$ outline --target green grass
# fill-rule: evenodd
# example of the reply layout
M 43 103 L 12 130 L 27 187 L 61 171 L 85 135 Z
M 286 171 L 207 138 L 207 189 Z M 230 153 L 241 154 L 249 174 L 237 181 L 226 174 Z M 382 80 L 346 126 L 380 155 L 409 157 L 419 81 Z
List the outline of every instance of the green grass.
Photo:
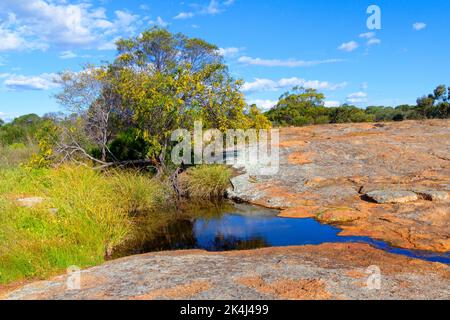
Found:
M 204 165 L 196 167 L 190 168 L 186 173 L 183 183 L 183 187 L 190 198 L 210 199 L 223 197 L 228 187 L 230 186 L 231 170 L 227 167 L 223 165 Z
M 151 211 L 165 205 L 171 196 L 170 190 L 164 183 L 140 174 L 116 171 L 105 174 L 82 167 L 67 166 L 57 169 L 27 170 L 22 168 L 0 169 L 0 283 L 5 284 L 20 279 L 41 279 L 65 270 L 68 266 L 75 265 L 81 268 L 101 264 L 113 248 L 122 244 L 133 231 L 132 214 L 142 210 Z M 22 197 L 42 197 L 45 201 L 32 208 L 21 207 L 16 200 Z

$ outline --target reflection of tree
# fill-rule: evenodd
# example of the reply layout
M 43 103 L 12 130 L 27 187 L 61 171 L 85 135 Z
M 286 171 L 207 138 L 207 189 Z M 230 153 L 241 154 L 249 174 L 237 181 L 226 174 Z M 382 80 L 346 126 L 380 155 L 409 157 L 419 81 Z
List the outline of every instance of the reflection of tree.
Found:
M 136 254 L 140 254 L 150 252 L 189 249 L 197 248 L 197 241 L 193 229 L 194 221 L 182 219 L 179 220 L 175 219 L 164 225 L 156 231 L 152 232 L 148 236 L 143 238 L 138 241 L 131 241 L 122 248 L 118 249 L 114 254 L 114 258 Z
M 169 250 L 188 249 L 196 248 L 197 242 L 193 229 L 194 221 L 190 220 L 186 220 L 176 220 L 163 227 L 160 233 L 159 233 L 150 241 L 149 241 L 143 245 L 144 252 Z
M 237 210 L 232 203 L 225 201 L 213 201 L 204 200 L 200 201 L 186 201 L 180 203 L 180 215 L 187 218 L 208 220 L 211 219 L 217 219 L 222 217 L 224 213 L 229 212 L 233 212 Z
M 249 239 L 241 239 L 236 237 L 230 236 L 225 237 L 223 234 L 218 234 L 215 238 L 212 247 L 207 250 L 220 251 L 243 250 L 247 250 L 268 247 L 270 246 L 263 237 L 256 237 Z

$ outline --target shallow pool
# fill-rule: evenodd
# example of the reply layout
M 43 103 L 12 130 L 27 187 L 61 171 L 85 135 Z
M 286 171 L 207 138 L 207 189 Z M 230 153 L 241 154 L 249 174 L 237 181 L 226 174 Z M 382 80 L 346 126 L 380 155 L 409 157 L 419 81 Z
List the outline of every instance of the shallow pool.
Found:
M 370 244 L 375 247 L 393 253 L 437 262 L 450 263 L 450 253 L 442 254 L 394 248 L 382 241 L 378 241 L 367 237 L 338 236 L 340 229 L 329 225 L 322 224 L 313 219 L 297 219 L 277 217 L 277 211 L 241 204 L 233 204 L 232 206 L 228 205 L 211 215 L 207 213 L 199 214 L 180 214 L 162 225 L 154 234 L 142 241 L 131 244 L 120 250 L 120 256 L 158 251 L 186 249 L 204 249 L 210 251 L 222 251 L 252 249 L 276 246 L 291 246 L 312 244 L 357 242 Z

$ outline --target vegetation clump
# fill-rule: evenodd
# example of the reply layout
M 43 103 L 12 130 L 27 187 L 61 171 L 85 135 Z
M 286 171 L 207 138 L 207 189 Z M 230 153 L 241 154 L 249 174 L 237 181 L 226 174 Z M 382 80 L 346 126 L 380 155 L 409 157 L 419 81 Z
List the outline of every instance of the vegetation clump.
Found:
M 435 89 L 433 93 L 417 99 L 417 105 L 401 105 L 396 107 L 376 106 L 369 106 L 365 109 L 359 108 L 355 106 L 345 104 L 338 107 L 325 107 L 325 96 L 314 89 L 308 89 L 297 87 L 281 96 L 277 105 L 272 109 L 265 113 L 269 120 L 276 126 L 298 126 L 333 123 L 381 122 L 384 121 L 395 121 L 450 118 L 450 90 L 444 85 L 440 85 Z
M 190 198 L 199 199 L 211 199 L 223 197 L 230 186 L 231 170 L 227 167 L 223 165 L 203 165 L 188 169 L 183 179 L 183 190 Z

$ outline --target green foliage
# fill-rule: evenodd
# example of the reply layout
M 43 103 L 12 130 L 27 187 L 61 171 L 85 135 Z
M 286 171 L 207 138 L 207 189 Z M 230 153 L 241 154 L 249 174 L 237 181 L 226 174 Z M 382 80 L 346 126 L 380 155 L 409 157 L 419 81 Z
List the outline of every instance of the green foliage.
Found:
M 154 28 L 144 32 L 140 37 L 118 41 L 119 54 L 115 62 L 114 71 L 117 76 L 116 88 L 123 100 L 123 106 L 133 115 L 132 125 L 149 147 L 147 157 L 164 163 L 162 155 L 170 153 L 170 136 L 173 130 L 181 128 L 192 129 L 195 121 L 202 120 L 205 128 L 217 128 L 221 130 L 250 126 L 244 113 L 245 103 L 240 89 L 241 83 L 231 77 L 219 54 L 217 47 L 199 39 L 189 38 L 181 34 L 173 34 L 164 29 Z
M 160 173 L 167 172 L 167 160 L 173 146 L 171 135 L 175 129 L 193 129 L 195 121 L 202 121 L 204 129 L 216 128 L 222 131 L 227 129 L 268 128 L 271 122 L 255 107 L 248 110 L 243 95 L 240 90 L 243 82 L 232 77 L 219 52 L 218 47 L 201 39 L 191 38 L 179 33 L 174 34 L 165 29 L 154 27 L 133 38 L 117 41 L 118 55 L 113 63 L 100 66 L 88 66 L 79 73 L 65 72 L 61 74 L 61 92 L 55 97 L 67 109 L 75 114 L 77 121 L 72 120 L 77 130 L 63 130 L 64 134 L 58 135 L 66 140 L 59 144 L 62 148 L 53 154 L 53 159 L 73 160 L 82 161 L 83 157 L 102 166 L 135 160 L 152 164 Z M 40 158 L 49 158 L 45 147 Z
M 47 120 L 42 123 L 41 127 L 37 130 L 36 135 L 38 142 L 38 146 L 39 148 L 37 152 L 33 154 L 28 164 L 29 168 L 41 168 L 48 167 L 52 162 L 54 154 L 53 150 L 55 142 L 59 140 L 59 136 L 60 132 L 59 128 L 52 120 Z
M 450 118 L 450 107 L 449 103 L 450 99 L 450 90 L 444 85 L 440 85 L 432 92 L 434 93 L 422 97 L 417 99 L 417 109 L 422 118 Z
M 402 105 L 396 107 L 372 106 L 363 109 L 345 104 L 339 107 L 333 108 L 328 108 L 324 107 L 324 95 L 312 89 L 294 88 L 293 92 L 288 92 L 281 97 L 276 107 L 266 113 L 267 117 L 277 126 L 299 126 L 315 124 L 338 123 L 358 122 L 420 120 L 418 119 L 450 118 L 450 89 L 443 85 L 439 85 L 432 94 L 418 98 L 416 106 Z
M 35 133 L 43 122 L 43 119 L 38 116 L 34 114 L 30 114 L 19 117 L 15 119 L 10 123 L 4 124 L 4 121 L 0 127 L 0 145 L 10 145 L 16 143 L 31 144 L 37 142 Z
M 277 105 L 271 110 L 266 113 L 266 115 L 275 125 L 286 126 L 300 126 L 314 124 L 320 124 L 328 122 L 327 118 L 328 116 L 329 110 L 324 107 L 324 102 L 325 96 L 314 89 L 308 89 L 296 87 L 292 92 L 288 92 L 281 96 Z
M 371 114 L 367 114 L 363 109 L 358 108 L 354 106 L 345 105 L 337 108 L 331 108 L 330 113 L 330 123 L 343 123 L 354 122 L 352 123 L 361 122 L 370 122 L 374 121 L 375 117 Z
M 203 165 L 188 169 L 185 176 L 182 180 L 182 187 L 189 197 L 194 198 L 204 199 L 219 198 L 223 197 L 227 189 L 230 185 L 231 171 L 228 167 L 221 165 Z
M 121 161 L 132 160 L 144 159 L 150 151 L 150 144 L 138 135 L 138 133 L 133 130 L 129 130 L 119 133 L 117 136 L 109 145 L 110 154 L 107 159 L 112 161 L 115 160 Z M 113 155 L 114 159 L 111 159 Z
M 253 129 L 259 130 L 270 129 L 272 126 L 272 124 L 268 118 L 260 111 L 256 105 L 251 105 L 249 108 L 247 116 L 249 122 L 250 122 L 248 126 Z

